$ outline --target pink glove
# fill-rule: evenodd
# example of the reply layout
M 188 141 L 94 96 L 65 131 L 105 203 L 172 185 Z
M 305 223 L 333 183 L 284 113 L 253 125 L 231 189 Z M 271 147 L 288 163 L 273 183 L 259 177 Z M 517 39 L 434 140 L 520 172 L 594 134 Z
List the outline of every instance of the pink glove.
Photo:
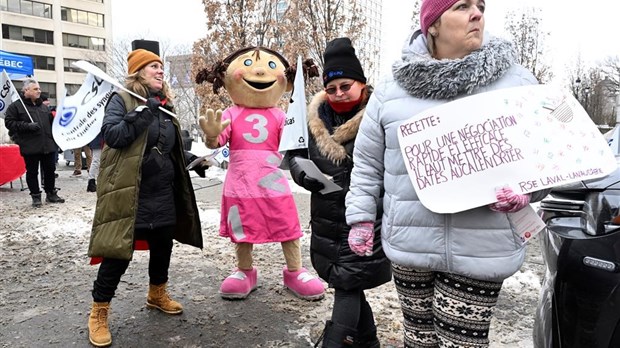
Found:
M 497 212 L 502 212 L 506 213 L 511 212 L 516 212 L 522 209 L 529 204 L 530 200 L 530 195 L 528 194 L 523 195 L 514 193 L 511 188 L 505 187 L 496 190 L 496 197 L 498 201 L 489 205 L 490 209 Z
M 348 242 L 351 249 L 354 253 L 360 256 L 368 256 L 372 255 L 373 250 L 374 228 L 374 222 L 360 222 L 352 225 L 348 237 Z

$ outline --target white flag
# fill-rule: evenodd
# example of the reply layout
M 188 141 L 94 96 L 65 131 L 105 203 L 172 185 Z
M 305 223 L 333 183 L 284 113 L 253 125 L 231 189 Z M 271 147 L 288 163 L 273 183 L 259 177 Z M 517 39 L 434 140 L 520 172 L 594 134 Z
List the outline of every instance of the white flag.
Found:
M 278 151 L 282 152 L 287 150 L 307 148 L 308 131 L 307 126 L 307 110 L 305 94 L 305 87 L 302 64 L 302 58 L 298 55 L 297 64 L 297 69 L 294 81 L 294 89 L 292 97 L 293 101 L 289 104 L 286 121 Z
M 55 141 L 62 150 L 79 148 L 86 145 L 95 138 L 101 129 L 104 113 L 105 106 L 115 90 L 115 86 L 108 82 L 90 73 L 88 73 L 84 82 L 76 94 L 64 98 L 57 109 L 57 113 L 53 123 L 52 131 Z
M 2 73 L 0 77 L 0 118 L 4 119 L 6 110 L 11 103 L 19 99 L 19 95 L 15 87 L 9 78 L 5 70 L 2 70 Z

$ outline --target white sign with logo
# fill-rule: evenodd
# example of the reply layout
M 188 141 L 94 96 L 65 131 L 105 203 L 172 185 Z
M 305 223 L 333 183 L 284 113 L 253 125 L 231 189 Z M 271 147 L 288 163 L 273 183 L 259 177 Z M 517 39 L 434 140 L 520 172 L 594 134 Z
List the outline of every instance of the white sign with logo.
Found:
M 496 202 L 495 188 L 507 186 L 517 193 L 522 194 L 583 180 L 602 177 L 612 172 L 617 166 L 615 158 L 606 141 L 585 111 L 570 93 L 546 85 L 537 85 L 498 90 L 467 97 L 429 109 L 412 117 L 399 126 L 398 137 L 403 158 L 412 183 L 422 204 L 436 213 L 453 213 Z
M 101 129 L 104 113 L 105 106 L 115 90 L 115 86 L 108 82 L 88 72 L 85 81 L 76 94 L 64 98 L 57 110 L 52 129 L 53 137 L 60 148 L 64 150 L 79 148 L 86 145 L 95 138 Z
M 294 89 L 292 97 L 293 101 L 289 103 L 286 120 L 279 147 L 279 152 L 295 149 L 308 148 L 307 141 L 308 137 L 306 100 L 305 95 L 305 84 L 304 80 L 301 56 L 298 56 L 296 73 L 294 81 Z
M 0 77 L 0 118 L 4 119 L 6 111 L 9 105 L 13 102 L 19 99 L 19 95 L 15 87 L 12 82 L 9 78 L 5 70 L 2 70 Z

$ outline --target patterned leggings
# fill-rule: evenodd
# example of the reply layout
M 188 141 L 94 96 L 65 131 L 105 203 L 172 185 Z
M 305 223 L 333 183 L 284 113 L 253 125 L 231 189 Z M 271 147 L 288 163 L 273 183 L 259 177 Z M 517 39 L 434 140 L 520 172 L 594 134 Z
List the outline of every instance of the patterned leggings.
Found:
M 402 311 L 404 316 L 405 342 L 405 348 L 481 348 L 489 346 L 488 333 L 493 309 L 496 304 L 502 282 L 482 281 L 448 273 L 421 271 L 401 266 L 393 263 L 392 267 L 395 286 L 398 293 Z

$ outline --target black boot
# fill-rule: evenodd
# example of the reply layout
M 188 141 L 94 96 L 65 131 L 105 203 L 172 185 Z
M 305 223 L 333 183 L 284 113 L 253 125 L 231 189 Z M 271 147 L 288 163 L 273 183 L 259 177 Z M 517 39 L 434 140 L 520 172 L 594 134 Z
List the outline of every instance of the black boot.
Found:
M 89 179 L 88 181 L 87 188 L 87 192 L 96 192 L 97 188 L 96 184 L 96 180 L 94 179 Z
M 381 346 L 377 336 L 376 328 L 375 330 L 369 331 L 363 334 L 358 335 L 358 336 L 355 340 L 354 347 L 357 348 L 380 348 Z
M 41 207 L 42 205 L 41 197 L 41 193 L 37 193 L 39 194 L 31 194 L 32 200 L 32 206 L 35 207 Z
M 57 195 L 58 189 L 54 189 L 53 191 L 46 192 L 46 202 L 49 203 L 63 203 L 66 201 L 62 198 L 61 198 Z
M 326 323 L 325 328 L 322 335 L 322 348 L 335 348 L 350 347 L 354 347 L 354 338 L 356 335 L 356 330 L 334 323 L 329 319 Z M 315 347 L 317 347 L 321 341 L 316 343 Z

